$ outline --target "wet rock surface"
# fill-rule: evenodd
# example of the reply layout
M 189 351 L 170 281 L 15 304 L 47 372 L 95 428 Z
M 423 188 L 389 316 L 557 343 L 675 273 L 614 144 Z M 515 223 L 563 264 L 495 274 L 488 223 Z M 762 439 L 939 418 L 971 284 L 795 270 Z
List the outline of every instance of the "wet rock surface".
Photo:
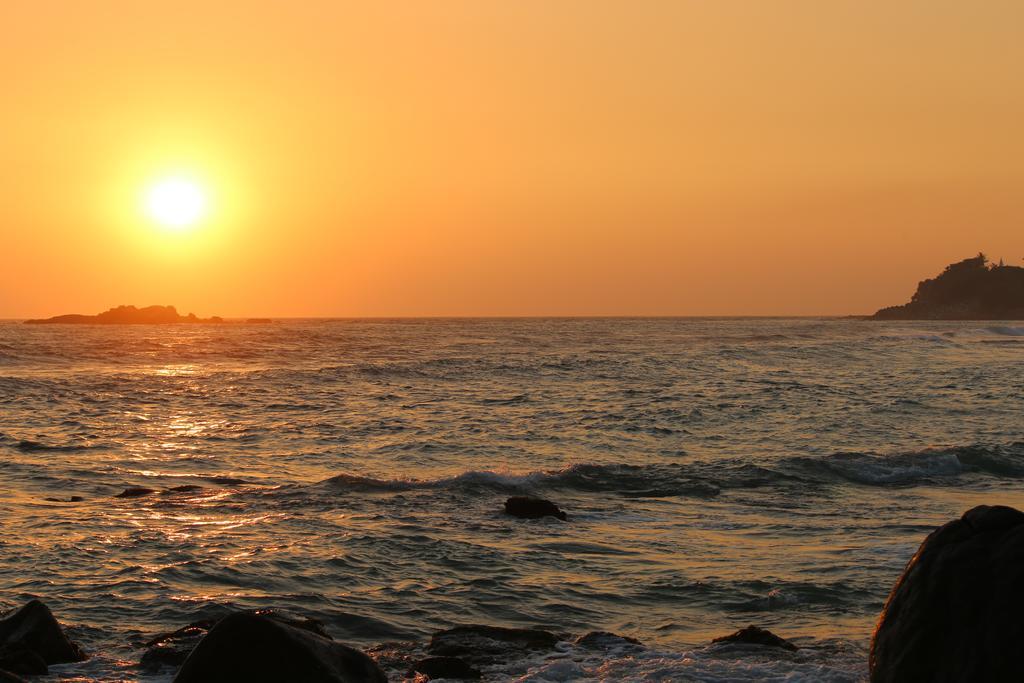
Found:
M 82 661 L 87 658 L 81 648 L 71 641 L 47 607 L 39 600 L 33 600 L 0 620 L 0 668 L 18 674 L 43 674 L 47 672 L 48 665 Z
M 529 651 L 553 651 L 560 638 L 549 631 L 537 629 L 522 629 L 480 625 L 465 625 L 439 632 L 433 635 L 426 651 L 433 656 L 461 658 L 474 667 L 505 661 L 522 656 Z
M 768 647 L 775 647 L 790 651 L 795 651 L 799 649 L 796 645 L 778 636 L 767 630 L 754 625 L 750 625 L 731 634 L 712 639 L 712 643 L 727 643 L 757 645 Z
M 179 485 L 167 489 L 167 492 L 176 493 L 188 493 L 203 490 L 203 487 L 198 485 Z
M 932 532 L 924 541 L 893 588 L 880 619 L 870 649 L 870 677 L 874 683 L 894 683 L 900 681 L 930 681 L 938 683 L 958 681 L 1024 681 L 1024 659 L 1019 648 L 1024 639 L 1024 529 L 1024 512 L 1006 506 L 978 506 Z
M 317 622 L 310 620 L 294 620 L 272 612 L 236 612 L 219 621 L 194 648 L 174 679 L 175 683 L 279 683 L 283 681 L 301 681 L 305 683 L 386 683 L 386 677 L 374 661 L 361 651 L 332 640 Z
M 23 675 L 42 675 L 48 673 L 48 666 L 45 660 L 37 653 L 29 649 L 19 646 L 0 648 L 0 669 Z
M 593 631 L 577 638 L 574 642 L 577 647 L 581 647 L 592 650 L 606 650 L 622 648 L 637 650 L 645 649 L 644 645 L 638 640 L 633 638 L 604 631 Z
M 155 489 L 144 487 L 139 487 L 128 487 L 114 497 L 119 498 L 133 498 L 145 496 L 155 493 Z
M 409 672 L 410 676 L 416 673 L 424 674 L 430 679 L 436 678 L 474 680 L 480 679 L 482 675 L 480 671 L 472 667 L 464 660 L 458 657 L 444 656 L 426 657 L 418 661 L 412 666 Z
M 158 634 L 142 645 L 146 650 L 140 660 L 140 666 L 147 671 L 155 671 L 169 666 L 176 669 L 182 665 L 196 646 L 220 620 L 219 618 L 200 619 L 174 631 Z M 270 618 L 297 628 L 303 629 L 329 639 L 331 638 L 321 622 L 314 619 L 293 614 L 289 612 L 268 609 L 249 612 L 251 614 Z
M 140 660 L 140 666 L 145 670 L 154 671 L 164 667 L 180 667 L 198 643 L 216 623 L 217 619 L 204 619 L 192 623 L 175 631 L 158 635 L 143 645 L 146 649 Z

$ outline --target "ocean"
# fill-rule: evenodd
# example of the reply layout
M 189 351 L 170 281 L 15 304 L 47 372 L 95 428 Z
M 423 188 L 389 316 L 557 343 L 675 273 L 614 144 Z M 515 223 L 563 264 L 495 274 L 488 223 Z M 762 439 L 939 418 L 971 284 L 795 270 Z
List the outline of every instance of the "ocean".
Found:
M 139 669 L 142 644 L 154 635 L 237 608 L 278 608 L 319 619 L 337 640 L 376 652 L 417 653 L 435 630 L 466 623 L 546 628 L 563 639 L 557 650 L 502 662 L 483 671 L 491 681 L 864 681 L 870 635 L 889 591 L 926 533 L 978 503 L 1024 506 L 1024 323 L 884 322 L 848 319 L 500 319 L 286 320 L 267 325 L 35 326 L 0 321 L 0 608 L 15 608 L 34 596 L 42 599 L 92 657 L 84 663 L 52 666 L 49 680 L 170 681 L 175 671 Z M 755 623 L 801 646 L 796 652 L 711 645 L 710 640 Z M 550 499 L 568 513 L 568 519 L 519 520 L 503 514 L 504 499 L 522 492 Z M 596 629 L 639 639 L 646 648 L 586 648 L 574 639 Z M 129 486 L 155 489 L 148 496 L 115 497 Z

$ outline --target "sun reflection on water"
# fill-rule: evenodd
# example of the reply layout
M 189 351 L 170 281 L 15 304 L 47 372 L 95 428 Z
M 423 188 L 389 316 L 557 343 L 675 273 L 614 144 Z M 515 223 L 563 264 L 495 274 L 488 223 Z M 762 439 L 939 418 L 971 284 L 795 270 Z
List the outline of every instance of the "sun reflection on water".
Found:
M 189 376 L 197 374 L 198 370 L 198 366 L 194 364 L 189 364 L 166 364 L 154 370 L 152 374 L 160 376 L 170 377 Z

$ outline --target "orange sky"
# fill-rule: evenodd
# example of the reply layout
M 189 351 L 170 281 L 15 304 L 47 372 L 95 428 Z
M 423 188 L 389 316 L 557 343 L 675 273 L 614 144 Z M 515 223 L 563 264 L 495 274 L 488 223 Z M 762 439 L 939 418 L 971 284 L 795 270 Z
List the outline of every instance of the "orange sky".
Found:
M 907 300 L 918 280 L 980 250 L 1018 265 L 1024 255 L 1024 40 L 1024 4 L 1016 0 L 952 1 L 741 0 L 340 2 L 16 0 L 0 4 L 0 318 L 95 312 L 123 303 L 169 303 L 204 316 L 404 315 L 860 314 Z M 212 203 L 206 220 L 181 235 L 164 232 L 138 209 L 148 183 L 182 172 L 202 183 Z

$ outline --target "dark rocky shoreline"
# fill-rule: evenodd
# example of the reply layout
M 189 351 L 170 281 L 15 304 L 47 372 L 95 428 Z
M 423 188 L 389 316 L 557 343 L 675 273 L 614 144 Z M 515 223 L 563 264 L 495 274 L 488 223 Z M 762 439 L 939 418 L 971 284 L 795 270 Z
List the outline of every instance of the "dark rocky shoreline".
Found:
M 870 678 L 873 683 L 907 681 L 1024 680 L 1024 661 L 1015 648 L 1024 636 L 1024 624 L 1019 617 L 1024 607 L 1024 513 L 1005 506 L 978 506 L 928 535 L 897 581 L 882 612 L 870 651 Z M 438 678 L 470 681 L 486 677 L 485 671 L 522 656 L 554 654 L 564 642 L 586 650 L 641 653 L 647 648 L 636 639 L 596 630 L 579 637 L 547 630 L 474 624 L 456 626 L 437 632 L 414 654 L 386 644 L 363 651 L 334 640 L 320 621 L 275 610 L 234 611 L 218 619 L 204 619 L 156 636 L 142 644 L 136 666 L 144 673 L 174 675 L 175 683 L 231 682 L 386 683 L 387 673 L 420 682 Z M 37 599 L 0 619 L 0 681 L 25 681 L 24 676 L 46 675 L 51 665 L 85 661 L 89 655 L 71 640 L 46 606 Z M 799 646 L 764 629 L 752 626 L 712 640 L 712 646 L 741 648 L 736 654 L 776 651 L 781 654 L 796 652 Z M 536 499 L 530 505 L 552 514 L 553 503 Z
M 337 642 L 317 620 L 273 610 L 234 611 L 219 619 L 204 619 L 152 638 L 142 645 L 136 667 L 141 674 L 174 676 L 174 683 L 201 683 L 205 681 L 263 683 L 294 681 L 298 683 L 387 683 L 386 670 L 420 682 L 433 679 L 478 680 L 485 676 L 483 671 L 525 656 L 552 654 L 564 643 L 595 652 L 617 650 L 638 653 L 648 649 L 637 639 L 597 630 L 578 636 L 539 629 L 473 624 L 456 626 L 437 632 L 414 654 L 402 651 L 402 643 L 381 645 L 364 651 Z M 0 681 L 24 681 L 26 676 L 46 675 L 51 665 L 86 661 L 90 656 L 72 642 L 45 605 L 36 599 L 0 621 Z M 798 647 L 766 630 L 751 626 L 713 640 L 714 645 L 795 651 Z

